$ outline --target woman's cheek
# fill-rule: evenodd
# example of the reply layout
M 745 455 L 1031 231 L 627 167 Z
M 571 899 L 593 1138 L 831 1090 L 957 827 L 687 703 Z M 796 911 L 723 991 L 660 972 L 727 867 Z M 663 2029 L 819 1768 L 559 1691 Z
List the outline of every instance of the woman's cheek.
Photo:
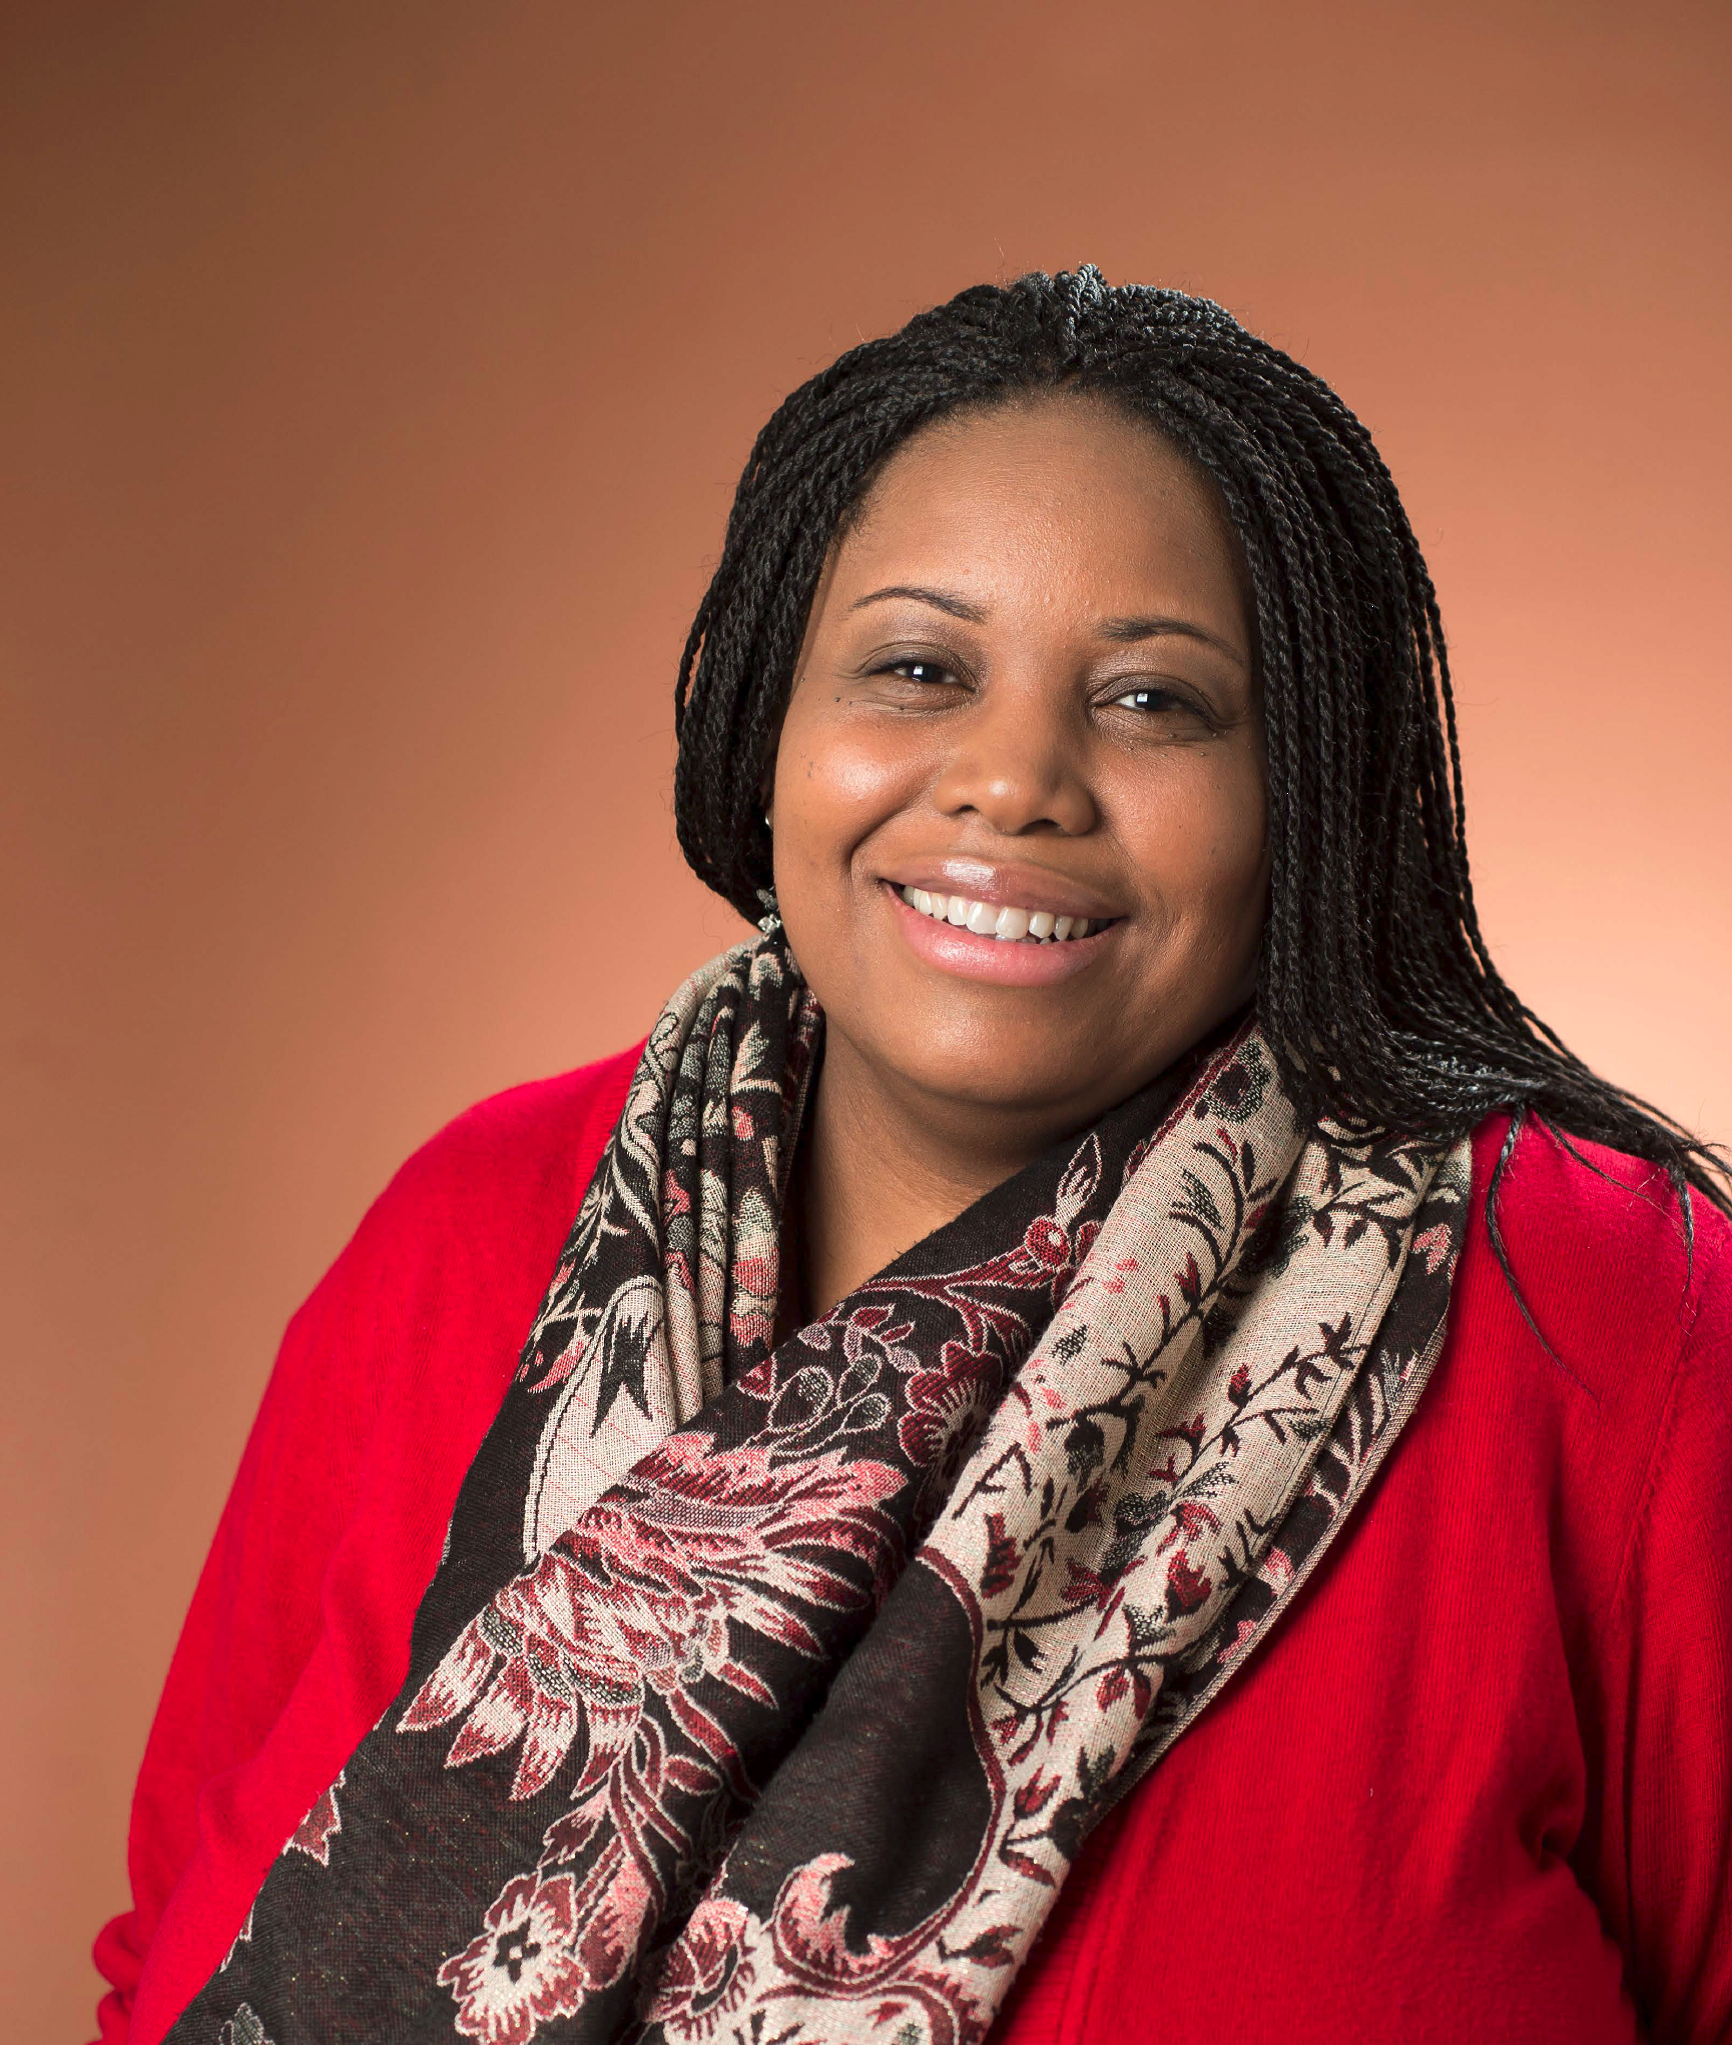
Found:
M 900 732 L 864 731 L 851 720 L 820 720 L 798 735 L 791 762 L 785 744 L 776 780 L 777 824 L 787 815 L 812 856 L 845 861 L 862 839 L 917 799 L 923 779 L 918 750 Z
M 1261 756 L 1247 766 L 1241 761 L 1236 772 L 1224 778 L 1210 822 L 1208 872 L 1203 888 L 1208 918 L 1219 935 L 1223 971 L 1232 981 L 1246 981 L 1254 971 L 1267 912 L 1268 868 L 1267 804 Z
M 1180 770 L 1162 775 L 1154 788 L 1144 783 L 1126 809 L 1135 821 L 1128 834 L 1135 863 L 1175 905 L 1182 900 L 1213 906 L 1234 901 L 1257 881 L 1266 856 L 1266 807 L 1260 763 L 1198 753 L 1176 763 Z

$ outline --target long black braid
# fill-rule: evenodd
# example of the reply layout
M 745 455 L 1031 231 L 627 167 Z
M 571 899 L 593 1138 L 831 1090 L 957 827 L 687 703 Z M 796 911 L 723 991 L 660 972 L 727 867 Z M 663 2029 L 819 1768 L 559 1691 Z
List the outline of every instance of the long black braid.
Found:
M 676 694 L 676 819 L 682 850 L 700 877 L 754 921 L 772 877 L 762 791 L 825 553 L 889 453 L 929 420 L 1055 388 L 1102 393 L 1153 425 L 1215 480 L 1241 538 L 1251 574 L 1267 731 L 1272 877 L 1256 990 L 1256 1012 L 1303 1113 L 1453 1138 L 1499 1108 L 1513 1111 L 1500 1176 L 1527 1117 L 1661 1165 L 1689 1206 L 1689 1188 L 1732 1213 L 1732 1194 L 1721 1158 L 1661 1113 L 1590 1071 L 1511 991 L 1493 965 L 1476 916 L 1464 839 L 1461 761 L 1441 623 L 1433 585 L 1392 481 L 1365 428 L 1324 383 L 1210 302 L 1165 289 L 1108 285 L 1090 267 L 967 290 L 891 335 L 856 347 L 788 397 L 759 435 L 736 492 L 720 563 L 688 636 Z

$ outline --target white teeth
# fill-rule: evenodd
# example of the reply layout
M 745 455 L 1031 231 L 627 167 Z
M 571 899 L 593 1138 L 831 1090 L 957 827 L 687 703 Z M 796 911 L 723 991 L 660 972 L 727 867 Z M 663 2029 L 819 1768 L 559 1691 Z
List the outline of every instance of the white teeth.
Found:
M 1062 941 L 1087 935 L 1094 927 L 1088 918 L 1060 916 L 1044 911 L 1032 911 L 1010 906 L 1002 907 L 969 898 L 905 886 L 898 889 L 903 899 L 919 913 L 971 932 L 1005 941 Z

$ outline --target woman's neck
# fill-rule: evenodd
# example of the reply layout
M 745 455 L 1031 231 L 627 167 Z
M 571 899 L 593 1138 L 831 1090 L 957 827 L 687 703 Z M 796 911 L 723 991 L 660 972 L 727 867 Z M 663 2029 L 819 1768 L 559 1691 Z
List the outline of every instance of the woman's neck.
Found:
M 1068 1130 L 1069 1118 L 1003 1114 L 970 1103 L 947 1102 L 883 1081 L 832 1031 L 826 1048 L 796 1160 L 786 1236 L 798 1281 L 797 1301 L 784 1292 L 784 1305 L 800 1322 L 819 1318 L 862 1282 L 1014 1174 Z

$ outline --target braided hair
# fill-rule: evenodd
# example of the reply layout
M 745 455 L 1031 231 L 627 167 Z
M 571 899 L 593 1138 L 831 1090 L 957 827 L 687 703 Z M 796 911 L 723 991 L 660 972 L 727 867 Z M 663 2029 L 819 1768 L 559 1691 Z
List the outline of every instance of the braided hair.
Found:
M 719 565 L 690 630 L 676 685 L 676 820 L 681 847 L 698 876 L 753 921 L 772 885 L 763 791 L 822 564 L 888 455 L 930 420 L 1061 389 L 1107 397 L 1185 452 L 1217 485 L 1244 547 L 1252 582 L 1267 739 L 1271 888 L 1254 995 L 1257 1016 L 1302 1114 L 1452 1139 L 1501 1108 L 1513 1117 L 1488 1203 L 1497 1255 L 1496 1191 L 1525 1118 L 1540 1118 L 1560 1136 L 1606 1144 L 1663 1167 L 1680 1194 L 1690 1230 L 1690 1188 L 1732 1213 L 1724 1162 L 1665 1115 L 1594 1074 L 1512 992 L 1493 965 L 1475 913 L 1463 832 L 1463 774 L 1435 589 L 1391 478 L 1363 425 L 1322 381 L 1210 302 L 1168 289 L 1110 285 L 1090 267 L 973 289 L 848 352 L 789 396 L 760 433 L 737 489 Z

